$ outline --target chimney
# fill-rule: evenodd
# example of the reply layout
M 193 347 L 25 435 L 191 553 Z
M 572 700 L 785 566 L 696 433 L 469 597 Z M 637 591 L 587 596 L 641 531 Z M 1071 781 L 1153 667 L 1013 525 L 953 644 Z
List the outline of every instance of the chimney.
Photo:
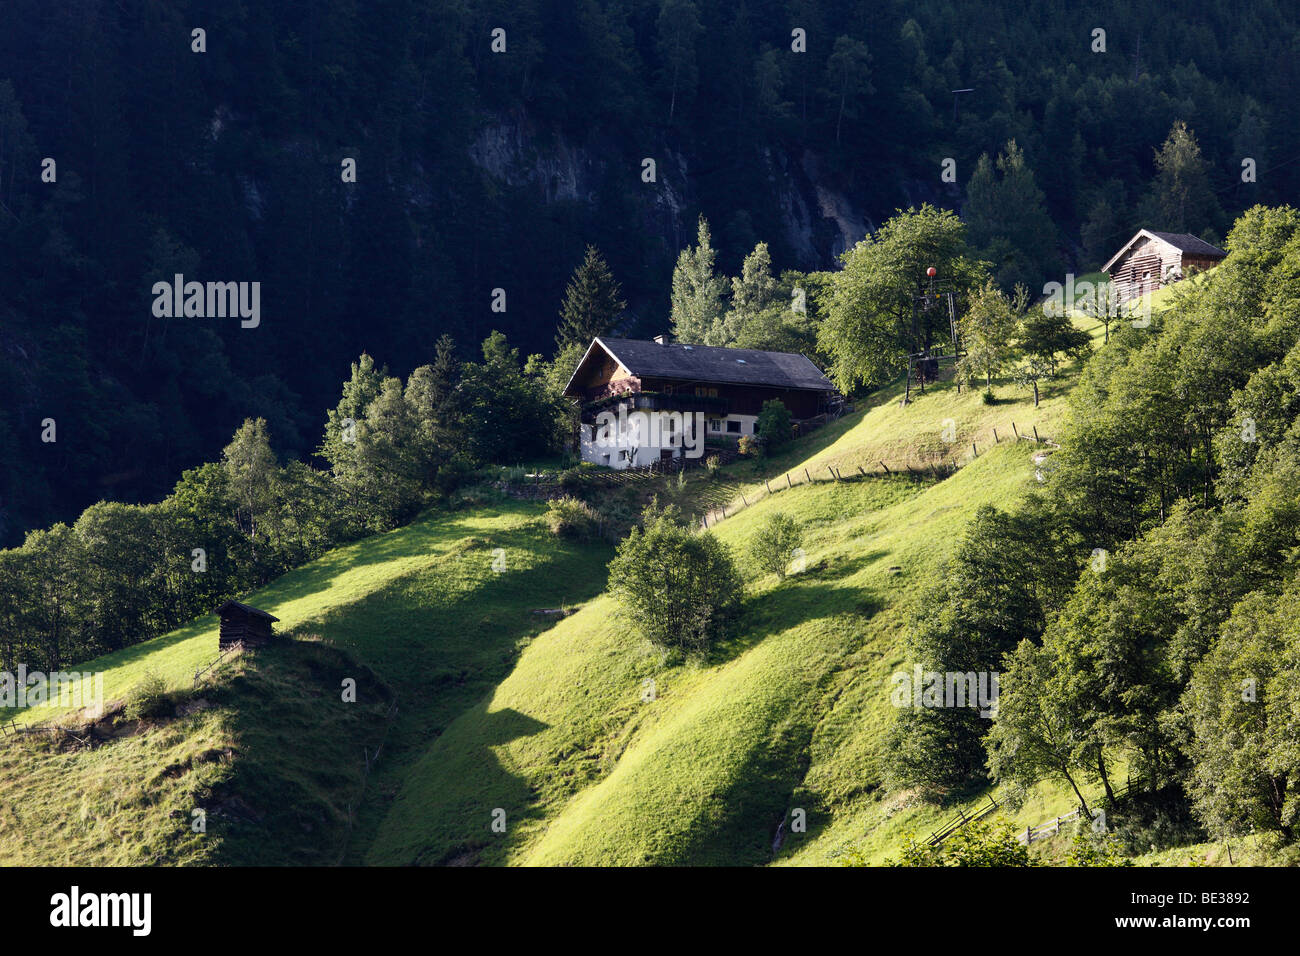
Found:
M 654 342 L 659 345 L 665 345 L 669 344 L 668 339 L 668 335 L 664 334 L 659 334 L 654 336 Z

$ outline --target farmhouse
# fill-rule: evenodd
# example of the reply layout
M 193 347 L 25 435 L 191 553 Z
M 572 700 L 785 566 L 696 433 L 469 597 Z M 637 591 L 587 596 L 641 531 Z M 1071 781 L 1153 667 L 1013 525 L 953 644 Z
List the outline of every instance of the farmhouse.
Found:
M 247 647 L 262 646 L 273 639 L 272 624 L 279 619 L 264 611 L 243 603 L 232 600 L 228 600 L 216 609 L 220 619 L 219 636 L 219 649 L 224 650 L 238 643 L 242 643 Z
M 699 457 L 705 442 L 738 441 L 742 435 L 754 435 L 763 402 L 779 398 L 796 422 L 808 422 L 837 411 L 843 402 L 832 383 L 805 355 L 674 343 L 661 336 L 652 341 L 597 337 L 588 348 L 563 393 L 580 406 L 579 449 L 583 460 L 622 469 L 680 457 Z M 637 427 L 637 422 L 652 422 L 651 428 Z M 607 424 L 616 417 L 618 424 L 612 428 Z
M 1159 232 L 1141 229 L 1101 268 L 1110 275 L 1120 304 L 1183 278 L 1192 269 L 1204 271 L 1214 267 L 1228 255 L 1225 251 L 1190 234 Z

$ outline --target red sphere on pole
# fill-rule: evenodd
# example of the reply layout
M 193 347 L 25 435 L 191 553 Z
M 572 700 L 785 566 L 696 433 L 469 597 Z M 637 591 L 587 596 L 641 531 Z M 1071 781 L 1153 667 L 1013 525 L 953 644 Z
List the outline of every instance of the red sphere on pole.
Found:
M 937 274 L 937 270 L 934 266 L 930 266 L 932 267 L 927 268 L 926 273 L 928 277 L 933 278 Z

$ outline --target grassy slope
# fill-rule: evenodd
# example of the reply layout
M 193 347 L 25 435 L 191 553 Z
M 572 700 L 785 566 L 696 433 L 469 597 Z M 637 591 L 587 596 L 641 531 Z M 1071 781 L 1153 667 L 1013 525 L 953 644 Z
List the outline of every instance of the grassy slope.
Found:
M 743 635 L 702 664 L 670 662 L 629 638 L 600 591 L 608 549 L 559 545 L 539 526 L 539 505 L 514 502 L 441 517 L 339 549 L 248 598 L 282 618 L 284 628 L 317 636 L 344 660 L 258 654 L 232 665 L 208 710 L 97 750 L 38 756 L 57 764 L 57 774 L 29 774 L 33 754 L 0 743 L 0 807 L 0 860 L 62 858 L 29 834 L 64 822 L 68 790 L 83 794 L 81 832 L 68 860 L 212 862 L 767 863 L 776 826 L 792 807 L 809 812 L 810 833 L 788 835 L 779 862 L 824 864 L 852 844 L 874 860 L 895 851 L 905 830 L 925 831 L 953 813 L 880 798 L 880 740 L 889 718 L 886 678 L 901 665 L 902 638 L 915 600 L 979 503 L 1010 504 L 1032 482 L 1034 445 L 1007 441 L 1011 421 L 1056 436 L 1069 379 L 1048 384 L 1040 409 L 1005 382 L 994 405 L 944 383 L 900 408 L 897 390 L 884 390 L 868 407 L 805 438 L 778 460 L 734 465 L 720 483 L 694 479 L 679 498 L 700 508 L 744 491 L 752 505 L 717 525 L 720 537 L 741 553 L 758 520 L 775 508 L 794 514 L 805 525 L 809 569 L 783 583 L 752 572 Z M 196 666 L 215 655 L 215 621 L 208 620 L 87 666 L 106 669 L 109 697 L 118 696 L 150 668 L 184 688 Z M 763 478 L 834 464 L 846 475 L 881 458 L 921 462 L 938 457 L 967 459 L 966 467 L 944 482 L 896 477 L 811 485 L 759 496 Z M 1067 795 L 1044 787 L 1016 817 L 1019 826 L 1072 809 Z M 206 840 L 163 818 L 197 802 L 219 808 Z M 341 671 L 362 672 L 363 709 L 344 719 L 333 705 Z M 550 628 L 530 610 L 591 599 L 579 612 Z M 386 747 L 362 794 L 360 748 Z M 493 547 L 506 548 L 508 573 L 496 576 L 488 568 Z M 948 446 L 940 437 L 946 418 L 956 423 L 957 440 Z M 505 834 L 490 827 L 496 809 L 506 812 Z M 395 698 L 398 717 L 384 717 Z
M 878 826 L 892 811 L 878 801 L 880 742 L 888 717 L 887 678 L 901 663 L 901 643 L 914 594 L 950 550 L 975 505 L 1009 503 L 1032 482 L 1034 445 L 1008 441 L 1011 420 L 1052 434 L 1063 406 L 1064 381 L 1046 390 L 1040 409 L 1004 383 L 999 404 L 985 405 L 978 395 L 942 384 L 900 409 L 896 393 L 804 440 L 791 453 L 765 466 L 768 474 L 834 461 L 844 474 L 858 462 L 942 448 L 943 419 L 953 418 L 961 443 L 988 434 L 978 457 L 947 481 L 877 478 L 781 489 L 716 525 L 720 537 L 741 553 L 757 522 L 775 508 L 796 516 L 805 527 L 808 571 L 782 583 L 752 574 L 741 639 L 703 664 L 672 664 L 626 636 L 606 599 L 597 600 L 534 641 L 490 699 L 460 717 L 417 764 L 366 858 L 377 863 L 476 861 L 487 863 L 760 863 L 770 860 L 773 834 L 790 807 L 808 809 L 811 834 L 789 838 L 780 856 L 800 862 L 823 862 L 873 828 L 895 843 L 898 828 Z M 507 832 L 495 833 L 489 825 L 496 809 L 505 810 Z M 703 481 L 684 496 L 697 499 L 717 493 Z M 754 474 L 744 486 L 752 503 L 763 482 Z M 655 681 L 656 700 L 642 701 L 647 679 Z M 751 465 L 731 469 L 743 481 Z
M 0 862 L 164 862 L 273 863 L 346 861 L 368 841 L 405 763 L 462 710 L 469 707 L 507 674 L 520 647 L 549 624 L 533 610 L 571 604 L 600 592 L 609 548 L 558 544 L 541 525 L 537 503 L 505 502 L 469 513 L 432 516 L 406 528 L 349 545 L 289 574 L 247 599 L 282 618 L 281 628 L 313 637 L 234 659 L 199 693 L 205 709 L 92 749 L 71 746 L 58 734 L 0 741 Z M 180 694 L 189 692 L 193 667 L 216 656 L 215 622 L 205 620 L 122 653 L 85 664 L 82 669 L 106 671 L 108 697 L 119 696 L 147 670 L 165 675 Z M 208 808 L 208 833 L 199 837 L 187 828 L 195 806 Z M 358 704 L 343 704 L 339 690 L 344 676 L 358 680 Z M 383 741 L 383 757 L 363 782 L 365 760 Z M 505 551 L 505 572 L 491 571 L 496 547 Z M 28 720 L 50 717 L 48 709 L 25 714 Z

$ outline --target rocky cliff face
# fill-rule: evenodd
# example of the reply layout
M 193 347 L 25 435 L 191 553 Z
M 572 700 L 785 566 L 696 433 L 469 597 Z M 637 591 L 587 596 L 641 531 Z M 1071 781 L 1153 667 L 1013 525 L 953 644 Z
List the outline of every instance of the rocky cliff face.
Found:
M 619 173 L 611 164 L 628 166 L 626 175 L 640 178 L 642 162 L 597 142 L 579 143 L 552 131 L 538 129 L 524 117 L 496 116 L 482 127 L 468 150 L 475 165 L 504 187 L 529 189 L 545 203 L 573 202 L 598 207 L 602 186 L 610 175 Z M 784 243 L 796 261 L 777 264 L 806 270 L 835 268 L 839 256 L 876 226 L 851 193 L 830 182 L 819 156 L 810 150 L 793 153 L 780 148 L 763 147 L 754 158 L 762 165 L 771 190 L 766 198 L 778 211 L 784 235 L 761 238 Z M 638 203 L 642 228 L 662 240 L 669 249 L 679 250 L 694 240 L 694 211 L 702 206 L 691 167 L 697 161 L 687 153 L 661 144 L 655 151 L 655 184 Z

